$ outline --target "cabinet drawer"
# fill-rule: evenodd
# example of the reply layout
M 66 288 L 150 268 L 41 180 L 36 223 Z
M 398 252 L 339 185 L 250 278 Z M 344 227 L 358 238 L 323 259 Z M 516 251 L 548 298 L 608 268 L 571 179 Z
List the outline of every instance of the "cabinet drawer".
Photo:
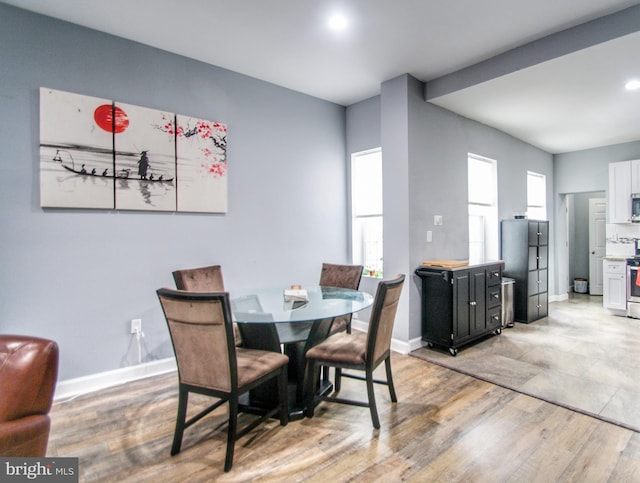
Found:
M 489 308 L 501 305 L 501 285 L 496 286 L 488 287 L 487 296 L 487 307 Z
M 604 263 L 603 269 L 605 273 L 616 274 L 626 274 L 626 263 L 619 261 L 611 261 L 605 260 Z
M 537 247 L 529 246 L 529 258 L 528 266 L 529 270 L 534 270 L 538 269 L 547 268 L 548 247 L 544 246 Z
M 495 268 L 487 269 L 487 286 L 499 285 L 501 284 L 502 276 L 502 267 L 500 266 Z
M 489 310 L 487 314 L 487 328 L 494 329 L 502 325 L 501 317 L 502 317 L 501 311 L 501 307 L 496 307 Z
M 538 270 L 529 272 L 528 277 L 528 294 L 530 295 L 538 293 L 547 292 L 547 270 Z

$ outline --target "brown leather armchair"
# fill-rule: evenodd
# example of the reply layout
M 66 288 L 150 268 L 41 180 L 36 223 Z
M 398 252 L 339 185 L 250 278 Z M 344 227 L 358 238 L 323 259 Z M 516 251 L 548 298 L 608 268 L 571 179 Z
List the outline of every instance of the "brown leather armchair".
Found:
M 0 456 L 11 457 L 45 457 L 51 423 L 48 414 L 51 408 L 57 379 L 59 351 L 57 343 L 50 340 L 28 336 L 10 335 L 0 335 Z

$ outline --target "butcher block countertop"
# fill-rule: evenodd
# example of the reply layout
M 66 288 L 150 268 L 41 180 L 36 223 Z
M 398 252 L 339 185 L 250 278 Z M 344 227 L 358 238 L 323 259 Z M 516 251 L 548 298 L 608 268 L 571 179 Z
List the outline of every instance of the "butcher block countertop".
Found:
M 465 269 L 484 266 L 488 265 L 503 264 L 503 260 L 496 260 L 473 263 L 470 264 L 468 260 L 428 260 L 423 262 L 420 268 L 427 269 L 437 269 L 456 270 Z
M 422 264 L 423 266 L 432 267 L 430 266 L 449 268 L 455 268 L 459 267 L 468 266 L 469 264 L 468 260 L 432 260 L 428 261 L 424 261 Z

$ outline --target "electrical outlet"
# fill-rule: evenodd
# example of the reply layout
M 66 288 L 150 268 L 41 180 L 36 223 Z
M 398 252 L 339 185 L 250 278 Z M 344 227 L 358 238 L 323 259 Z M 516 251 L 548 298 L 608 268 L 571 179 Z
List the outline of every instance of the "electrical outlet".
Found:
M 142 331 L 142 319 L 137 318 L 139 319 L 132 319 L 131 322 L 131 333 L 134 334 L 141 333 Z

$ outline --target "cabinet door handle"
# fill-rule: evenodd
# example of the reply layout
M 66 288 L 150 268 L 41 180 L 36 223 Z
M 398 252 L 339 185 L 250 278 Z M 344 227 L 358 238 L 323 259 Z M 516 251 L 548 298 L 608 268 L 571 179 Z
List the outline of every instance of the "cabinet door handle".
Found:
M 476 301 L 471 301 L 469 304 L 469 305 L 474 306 L 478 305 L 477 304 Z

